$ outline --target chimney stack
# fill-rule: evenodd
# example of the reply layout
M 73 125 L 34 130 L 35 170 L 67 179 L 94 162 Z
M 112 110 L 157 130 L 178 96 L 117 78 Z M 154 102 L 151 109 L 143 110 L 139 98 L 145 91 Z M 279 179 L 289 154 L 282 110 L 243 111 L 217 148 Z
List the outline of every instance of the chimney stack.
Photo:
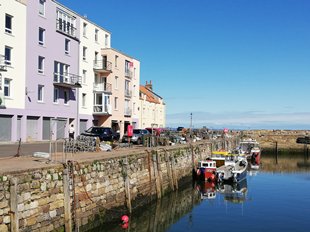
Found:
M 152 86 L 152 82 L 151 79 L 149 84 L 146 80 L 146 83 L 145 87 L 151 90 L 152 91 L 153 90 Z

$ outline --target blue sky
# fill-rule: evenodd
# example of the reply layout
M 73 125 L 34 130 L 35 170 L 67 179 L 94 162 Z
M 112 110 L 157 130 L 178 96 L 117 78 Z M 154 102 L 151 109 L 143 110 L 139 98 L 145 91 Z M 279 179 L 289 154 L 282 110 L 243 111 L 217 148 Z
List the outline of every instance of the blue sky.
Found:
M 82 15 L 86 15 L 92 21 L 112 32 L 112 46 L 140 60 L 141 64 L 141 85 L 152 79 L 154 91 L 164 98 L 167 105 L 167 126 L 190 126 L 190 112 L 193 112 L 193 126 L 198 127 L 252 129 L 256 128 L 275 129 L 310 129 L 310 109 L 309 105 L 310 71 L 310 0 L 145 0 L 87 0 L 60 0 L 60 2 Z

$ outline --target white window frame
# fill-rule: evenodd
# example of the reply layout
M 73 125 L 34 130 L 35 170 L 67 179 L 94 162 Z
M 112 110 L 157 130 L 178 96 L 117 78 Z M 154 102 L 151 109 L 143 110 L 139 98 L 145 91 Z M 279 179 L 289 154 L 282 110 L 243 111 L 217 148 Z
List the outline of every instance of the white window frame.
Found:
M 12 79 L 6 78 L 4 78 L 4 96 L 7 97 L 11 97 L 11 85 Z M 7 94 L 5 93 L 7 92 Z M 6 90 L 7 88 L 7 91 Z
M 119 66 L 118 65 L 118 60 L 119 56 L 117 55 L 115 55 L 115 67 Z
M 9 34 L 12 34 L 13 17 L 12 15 L 6 14 L 5 15 L 5 32 Z M 10 27 L 11 28 L 7 27 L 7 22 L 8 18 L 10 21 Z
M 86 59 L 87 47 L 83 46 L 83 54 L 82 52 L 83 56 L 83 60 L 86 61 Z
M 85 84 L 86 84 L 87 78 L 87 70 L 82 70 L 82 83 Z
M 4 51 L 5 57 L 5 64 L 7 65 L 11 65 L 12 63 L 11 64 L 12 58 L 12 49 L 14 48 L 7 46 L 5 46 L 5 53 Z M 6 51 L 9 51 L 9 57 L 7 56 Z
M 107 34 L 105 34 L 105 46 L 107 49 L 109 45 L 109 41 L 108 41 L 109 39 L 109 35 Z
M 82 107 L 86 108 L 86 98 L 87 94 L 86 93 L 82 93 Z
M 59 89 L 58 88 L 54 88 L 53 97 L 53 103 L 58 104 L 59 102 Z
M 84 22 L 83 25 L 83 36 L 87 38 L 87 28 L 88 24 Z
M 39 15 L 45 16 L 45 6 L 46 0 L 39 0 Z
M 95 42 L 98 42 L 99 32 L 99 31 L 96 27 L 95 32 Z
M 118 85 L 119 77 L 117 76 L 115 76 L 115 89 L 118 89 Z
M 37 101 L 40 102 L 44 102 L 44 85 L 38 85 L 38 90 Z
M 45 44 L 45 31 L 47 31 L 43 28 L 39 27 L 39 37 L 38 41 L 39 45 L 44 46 Z M 42 36 L 42 41 L 40 37 Z
M 117 110 L 118 110 L 118 97 L 114 97 L 114 109 Z
M 69 105 L 69 99 L 70 101 L 69 92 L 68 90 L 64 90 L 64 105 Z
M 70 47 L 71 41 L 69 39 L 65 39 L 65 54 L 69 54 L 70 52 Z
M 38 73 L 43 74 L 44 74 L 44 67 L 45 61 L 45 57 L 39 56 L 38 59 Z

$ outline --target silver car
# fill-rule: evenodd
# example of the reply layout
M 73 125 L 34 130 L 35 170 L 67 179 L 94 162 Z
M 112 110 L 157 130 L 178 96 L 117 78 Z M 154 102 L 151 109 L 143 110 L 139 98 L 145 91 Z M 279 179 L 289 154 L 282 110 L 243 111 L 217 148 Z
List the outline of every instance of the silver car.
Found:
M 150 135 L 150 132 L 148 130 L 144 129 L 133 129 L 133 135 L 130 139 L 130 142 L 140 145 L 138 144 L 141 144 L 143 140 L 143 136 L 148 135 Z M 122 141 L 123 142 L 128 142 L 128 137 L 127 133 L 123 136 Z

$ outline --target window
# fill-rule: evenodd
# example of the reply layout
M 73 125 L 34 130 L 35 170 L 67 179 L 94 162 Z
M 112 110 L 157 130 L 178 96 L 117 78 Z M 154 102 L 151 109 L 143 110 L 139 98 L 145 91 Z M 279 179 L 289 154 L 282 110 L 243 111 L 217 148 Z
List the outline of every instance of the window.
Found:
M 45 14 L 45 0 L 39 0 L 39 14 L 44 16 Z
M 65 39 L 65 54 L 69 54 L 70 50 L 70 40 L 69 39 Z
M 10 65 L 11 65 L 11 58 L 12 48 L 10 47 L 5 46 L 5 64 Z
M 39 45 L 44 45 L 45 41 L 45 29 L 41 28 L 39 28 Z
M 5 17 L 5 32 L 11 34 L 12 34 L 12 22 L 13 16 L 6 14 Z
M 115 89 L 118 89 L 118 76 L 115 76 Z
M 56 103 L 58 103 L 59 95 L 59 89 L 58 88 L 54 88 L 53 102 Z
M 81 71 L 83 72 L 83 76 L 82 83 L 85 84 L 86 84 L 87 76 L 87 71 L 85 70 Z
M 86 37 L 87 29 L 87 23 L 83 23 L 83 36 Z
M 83 47 L 83 60 L 86 61 L 86 56 L 87 48 L 85 47 Z
M 82 107 L 86 107 L 86 93 L 82 93 Z
M 71 83 L 71 78 L 70 80 L 69 72 L 70 66 L 56 61 L 54 63 L 54 82 L 59 83 Z
M 118 57 L 119 56 L 115 55 L 115 67 L 117 67 Z
M 98 52 L 95 52 L 95 64 L 97 64 L 98 58 Z
M 98 36 L 99 30 L 97 29 L 95 29 L 95 42 L 98 42 Z
M 107 48 L 109 45 L 109 35 L 107 34 L 105 34 L 105 47 Z
M 40 56 L 38 58 L 38 73 L 39 73 L 43 74 L 44 72 L 44 62 L 45 58 Z
M 43 102 L 43 96 L 44 86 L 42 85 L 38 85 L 38 98 L 37 98 L 39 102 Z
M 10 92 L 11 88 L 11 79 L 5 78 L 4 79 L 4 96 L 9 97 L 11 96 L 11 90 Z
M 76 35 L 76 18 L 68 13 L 60 9 L 57 9 L 57 22 L 56 26 L 57 30 L 68 35 L 72 37 L 75 37 Z
M 118 97 L 115 97 L 114 100 L 114 109 L 117 110 L 118 108 Z
M 68 105 L 69 99 L 69 94 L 68 90 L 64 90 L 64 104 L 67 105 Z

